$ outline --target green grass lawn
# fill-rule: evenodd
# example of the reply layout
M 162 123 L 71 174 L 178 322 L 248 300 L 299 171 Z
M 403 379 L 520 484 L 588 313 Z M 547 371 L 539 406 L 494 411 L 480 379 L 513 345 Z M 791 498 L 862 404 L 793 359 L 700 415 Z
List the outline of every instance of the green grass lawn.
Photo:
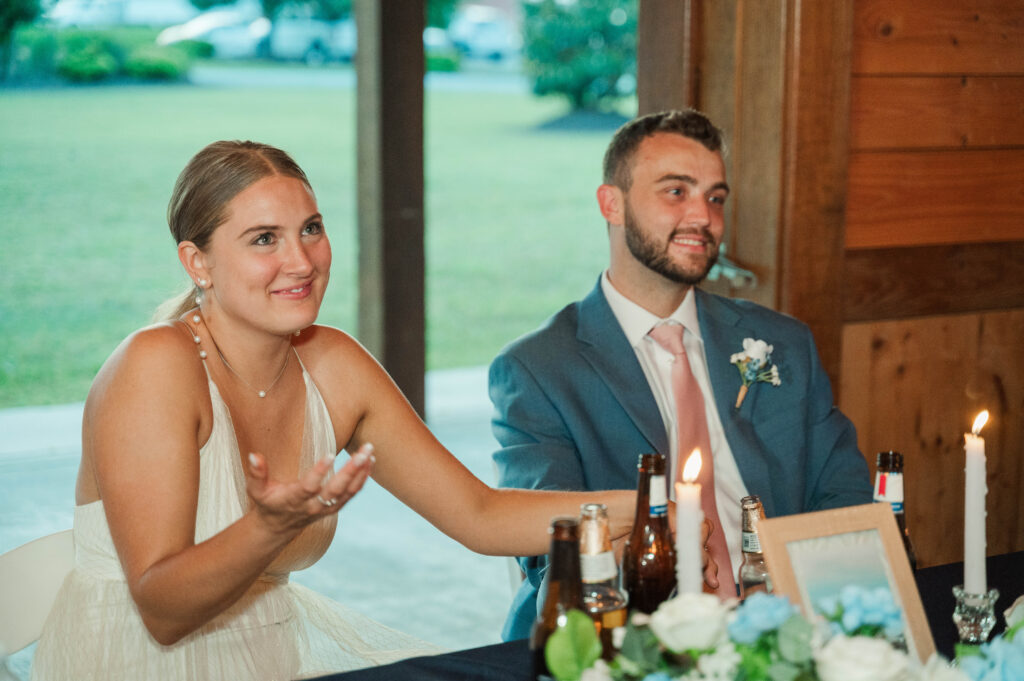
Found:
M 228 90 L 167 85 L 47 89 L 0 89 L 0 407 L 81 401 L 103 360 L 124 336 L 149 321 L 156 306 L 186 285 L 165 220 L 166 203 L 178 172 L 196 150 L 216 139 L 252 138 L 286 148 L 310 174 L 335 249 L 332 281 L 319 321 L 356 332 L 355 159 L 355 99 L 352 91 L 281 89 Z M 501 347 L 589 289 L 607 258 L 605 231 L 594 200 L 602 155 L 611 131 L 545 132 L 536 126 L 565 112 L 560 102 L 516 94 L 429 92 L 427 98 L 427 272 L 428 368 L 486 365 Z

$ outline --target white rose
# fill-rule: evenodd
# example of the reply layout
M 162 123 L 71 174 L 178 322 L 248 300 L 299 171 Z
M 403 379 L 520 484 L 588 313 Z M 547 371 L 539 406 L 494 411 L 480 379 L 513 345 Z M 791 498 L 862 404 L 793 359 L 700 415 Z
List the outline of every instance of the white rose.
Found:
M 918 674 L 914 677 L 916 681 L 970 681 L 970 677 L 956 667 L 951 666 L 947 660 L 938 654 L 933 654 L 929 659 L 926 665 L 919 670 Z
M 745 354 L 753 360 L 758 360 L 763 364 L 768 356 L 773 350 L 773 346 L 769 345 L 764 340 L 756 340 L 752 338 L 747 338 L 743 340 L 743 346 Z
M 813 653 L 821 681 L 903 681 L 911 678 L 909 670 L 909 660 L 906 654 L 895 649 L 885 639 L 860 636 L 847 637 L 842 635 L 836 635 L 823 647 Z
M 704 650 L 713 648 L 726 640 L 726 621 L 729 610 L 715 595 L 700 593 L 687 593 L 662 603 L 650 617 L 650 628 L 662 643 L 674 652 L 682 652 L 689 649 Z
M 612 681 L 611 671 L 609 666 L 603 659 L 598 659 L 593 666 L 583 671 L 579 681 Z

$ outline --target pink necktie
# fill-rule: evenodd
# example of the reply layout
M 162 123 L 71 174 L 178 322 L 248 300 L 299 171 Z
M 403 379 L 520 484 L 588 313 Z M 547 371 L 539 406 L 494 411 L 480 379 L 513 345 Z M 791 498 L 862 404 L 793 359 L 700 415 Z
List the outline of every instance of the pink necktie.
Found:
M 693 449 L 700 447 L 702 463 L 698 480 L 701 484 L 701 504 L 706 518 L 712 523 L 713 529 L 708 542 L 709 553 L 718 565 L 719 589 L 715 592 L 722 599 L 736 596 L 735 584 L 728 550 L 722 526 L 719 520 L 715 498 L 713 459 L 705 413 L 705 404 L 701 390 L 692 372 L 683 344 L 683 326 L 675 323 L 663 323 L 654 327 L 649 334 L 658 344 L 673 355 L 672 382 L 675 401 L 678 438 L 677 447 L 677 480 L 681 480 L 683 465 Z M 705 583 L 704 591 L 711 591 Z

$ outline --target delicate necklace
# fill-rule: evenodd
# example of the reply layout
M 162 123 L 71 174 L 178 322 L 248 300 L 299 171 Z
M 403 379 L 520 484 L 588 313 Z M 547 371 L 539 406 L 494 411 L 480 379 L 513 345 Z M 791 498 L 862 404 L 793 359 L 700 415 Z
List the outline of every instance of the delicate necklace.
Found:
M 214 346 L 220 359 L 226 368 L 240 381 L 251 390 L 255 391 L 260 398 L 265 398 L 267 394 L 276 384 L 282 376 L 289 363 L 290 359 L 292 353 L 287 353 L 285 361 L 282 366 L 276 377 L 266 389 L 258 389 L 253 386 L 233 368 L 220 350 L 219 346 L 213 338 L 211 333 L 209 335 L 210 339 Z M 200 314 L 194 314 L 192 319 L 197 325 L 201 319 Z M 205 360 L 207 355 L 206 351 L 200 351 L 200 355 L 201 359 Z M 196 333 L 193 338 L 195 343 L 200 343 L 201 339 Z

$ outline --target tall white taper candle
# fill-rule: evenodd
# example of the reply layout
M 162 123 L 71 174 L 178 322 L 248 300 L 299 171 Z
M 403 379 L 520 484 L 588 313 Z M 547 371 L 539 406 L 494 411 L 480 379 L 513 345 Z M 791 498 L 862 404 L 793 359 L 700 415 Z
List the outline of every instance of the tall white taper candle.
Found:
M 975 420 L 971 433 L 965 433 L 965 450 L 966 454 L 965 475 L 964 542 L 964 590 L 970 594 L 983 594 L 987 592 L 986 568 L 986 514 L 985 499 L 987 490 L 986 473 L 985 441 L 979 434 L 988 417 L 988 411 L 982 411 Z

